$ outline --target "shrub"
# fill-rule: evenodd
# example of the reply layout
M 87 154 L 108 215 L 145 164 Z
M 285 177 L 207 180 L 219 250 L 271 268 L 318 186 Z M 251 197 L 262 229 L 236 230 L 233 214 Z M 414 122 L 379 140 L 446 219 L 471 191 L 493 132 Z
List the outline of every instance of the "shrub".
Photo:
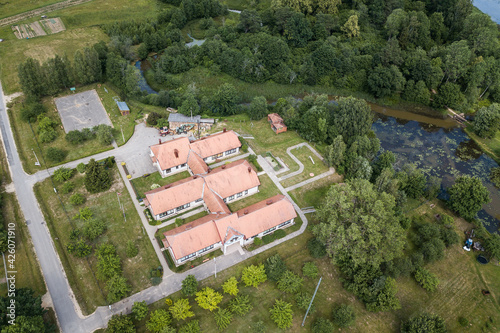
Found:
M 132 313 L 133 313 L 136 320 L 140 321 L 145 318 L 148 312 L 148 307 L 145 301 L 141 301 L 143 302 L 134 302 L 133 306 L 132 307 Z
M 251 325 L 251 332 L 256 333 L 265 333 L 266 331 L 266 327 L 263 321 L 257 321 Z
M 93 248 L 82 239 L 79 239 L 75 241 L 71 241 L 67 246 L 67 248 L 68 252 L 76 256 L 77 257 L 82 258 L 87 256 L 91 254 Z
M 86 199 L 83 195 L 79 193 L 74 193 L 70 198 L 70 202 L 73 206 L 77 206 L 83 204 L 86 200 Z
M 199 321 L 197 320 L 193 320 L 189 322 L 180 327 L 178 333 L 199 333 L 201 329 L 200 328 Z
M 298 293 L 295 298 L 296 303 L 299 308 L 305 311 L 307 311 L 308 308 L 310 304 L 312 297 L 312 295 L 308 293 Z M 309 310 L 309 314 L 313 313 L 315 310 L 314 302 Z
M 198 282 L 195 277 L 194 275 L 189 275 L 183 280 L 182 284 L 182 288 L 181 291 L 183 295 L 188 296 L 193 296 L 197 292 Z
M 68 193 L 72 192 L 75 186 L 73 182 L 67 182 L 63 184 L 60 191 L 64 194 L 68 194 Z
M 330 320 L 323 318 L 319 317 L 314 323 L 312 329 L 312 333 L 330 333 L 334 331 L 334 326 Z
M 458 235 L 455 231 L 454 229 L 444 228 L 442 228 L 441 231 L 441 238 L 443 241 L 446 247 L 448 247 L 452 245 L 457 244 L 459 243 L 460 239 Z
M 417 269 L 415 273 L 415 280 L 425 289 L 432 292 L 435 291 L 439 283 L 439 280 L 436 275 L 430 272 L 426 269 L 421 267 L 422 268 Z
M 270 310 L 271 318 L 276 324 L 280 329 L 287 329 L 292 325 L 293 317 L 292 305 L 284 301 L 277 299 L 274 305 Z
M 230 311 L 226 309 L 220 308 L 219 308 L 217 312 L 214 313 L 214 315 L 215 321 L 218 327 L 221 331 L 227 328 L 229 325 L 232 319 L 232 315 Z
M 286 270 L 282 275 L 278 281 L 277 286 L 280 291 L 292 293 L 296 293 L 301 287 L 303 283 L 303 279 L 299 276 L 290 271 Z
M 286 232 L 282 229 L 279 229 L 274 232 L 274 238 L 276 239 L 280 239 L 286 236 Z
M 81 174 L 85 173 L 86 167 L 87 166 L 83 163 L 79 163 L 76 168 L 79 173 Z
M 99 164 L 93 159 L 91 159 L 86 168 L 86 171 L 84 179 L 84 185 L 88 192 L 92 193 L 96 193 L 101 192 L 107 190 L 111 187 L 112 180 L 107 170 L 105 170 L 104 166 Z
M 94 127 L 94 131 L 96 134 L 98 140 L 101 145 L 109 145 L 113 142 L 113 138 L 112 129 L 110 126 L 102 124 L 98 125 L 99 126 Z
M 139 250 L 132 240 L 128 240 L 126 246 L 126 254 L 128 258 L 132 258 L 136 256 L 138 254 Z
M 233 296 L 237 295 L 239 291 L 238 286 L 238 282 L 236 278 L 237 277 L 232 276 L 234 277 L 230 277 L 222 286 L 224 293 L 226 293 Z
M 41 103 L 37 102 L 32 102 L 22 107 L 21 112 L 21 119 L 26 122 L 34 122 L 37 120 L 38 116 L 46 112 L 45 108 Z
M 68 132 L 65 137 L 66 141 L 67 141 L 72 144 L 75 145 L 82 143 L 86 140 L 86 138 L 85 134 L 77 130 L 73 130 L 69 132 Z
M 453 217 L 447 214 L 442 214 L 441 216 L 441 220 L 440 220 L 443 225 L 447 227 L 450 227 L 454 225 L 454 221 Z
M 314 262 L 306 262 L 303 266 L 302 271 L 304 276 L 310 278 L 314 279 L 317 277 L 318 273 L 318 268 Z
M 352 306 L 345 304 L 344 304 L 337 306 L 333 311 L 333 322 L 338 326 L 342 328 L 351 326 L 354 323 L 355 319 L 355 314 L 354 310 Z
M 415 269 L 415 267 L 411 259 L 407 257 L 403 257 L 401 258 L 397 258 L 385 264 L 385 273 L 390 276 L 396 278 L 400 276 L 404 276 L 406 277 L 413 273 Z
M 255 236 L 254 241 L 253 243 L 257 246 L 263 245 L 262 244 L 263 242 L 261 238 L 257 237 L 256 238 Z
M 234 314 L 236 314 L 240 316 L 243 316 L 253 309 L 253 307 L 250 303 L 249 296 L 247 295 L 240 295 L 236 297 L 229 303 L 229 310 Z
M 67 154 L 67 151 L 53 147 L 50 147 L 47 149 L 46 156 L 50 161 L 55 162 L 62 162 L 65 158 Z
M 151 112 L 148 116 L 146 120 L 147 125 L 152 126 L 158 125 L 157 124 L 158 120 L 163 117 L 161 115 L 155 112 Z
M 57 136 L 57 133 L 53 128 L 46 130 L 40 132 L 39 137 L 40 142 L 44 143 L 48 143 L 53 141 L 55 140 Z
M 275 240 L 274 235 L 275 234 L 269 234 L 264 236 L 263 235 L 262 240 L 264 244 L 268 244 Z
M 74 169 L 72 169 L 61 167 L 54 171 L 53 178 L 57 181 L 63 182 L 68 180 L 71 179 L 74 174 Z
M 325 256 L 326 254 L 326 249 L 324 245 L 316 238 L 312 238 L 312 239 L 308 241 L 307 246 L 311 256 L 314 258 L 320 258 Z
M 401 327 L 401 333 L 418 333 L 422 332 L 431 333 L 445 333 L 447 332 L 444 320 L 440 316 L 436 315 L 432 315 L 425 313 L 414 317 L 403 323 Z
M 500 167 L 495 167 L 490 169 L 490 179 L 494 185 L 498 188 L 500 188 Z
M 278 254 L 269 257 L 265 260 L 264 265 L 267 277 L 271 280 L 274 281 L 278 281 L 285 271 L 287 271 L 287 268 L 285 263 Z
M 262 283 L 266 281 L 267 280 L 267 276 L 265 272 L 265 269 L 263 264 L 258 264 L 260 265 L 251 265 L 244 268 L 242 274 L 242 279 L 241 277 L 242 282 L 244 282 L 246 286 L 252 286 L 256 288 Z
M 245 139 L 240 136 L 238 136 L 238 138 L 241 144 L 241 146 L 240 150 L 245 153 L 249 152 L 248 151 L 248 145 Z

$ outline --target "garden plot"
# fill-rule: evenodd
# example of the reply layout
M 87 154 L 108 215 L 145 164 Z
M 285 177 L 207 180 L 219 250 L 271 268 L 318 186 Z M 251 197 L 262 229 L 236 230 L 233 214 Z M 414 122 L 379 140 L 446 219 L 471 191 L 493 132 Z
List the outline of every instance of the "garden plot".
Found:
M 19 39 L 26 39 L 53 34 L 66 30 L 65 26 L 60 18 L 49 18 L 41 20 L 28 24 L 13 25 L 12 29 L 15 35 Z
M 66 133 L 73 130 L 81 130 L 85 128 L 90 128 L 102 124 L 113 126 L 100 100 L 96 90 L 91 90 L 55 99 L 55 103 L 63 124 L 64 129 Z

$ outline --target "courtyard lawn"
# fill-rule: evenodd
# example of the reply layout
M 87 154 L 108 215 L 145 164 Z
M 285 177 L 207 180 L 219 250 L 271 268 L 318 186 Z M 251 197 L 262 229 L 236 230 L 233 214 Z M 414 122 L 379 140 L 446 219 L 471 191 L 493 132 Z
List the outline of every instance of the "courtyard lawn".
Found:
M 281 193 L 267 174 L 264 174 L 258 177 L 261 183 L 259 187 L 259 192 L 239 200 L 226 204 L 232 212 L 235 212 L 246 207 L 264 200 Z
M 160 264 L 131 199 L 118 173 L 117 168 L 113 167 L 110 172 L 115 180 L 110 190 L 96 194 L 89 194 L 85 189 L 83 183 L 84 175 L 76 174 L 70 181 L 75 183 L 75 192 L 83 194 L 87 200 L 82 206 L 74 207 L 68 202 L 71 194 L 60 194 L 65 211 L 53 190 L 50 178 L 35 185 L 35 193 L 43 212 L 67 276 L 76 298 L 85 314 L 90 314 L 99 306 L 106 305 L 105 298 L 105 283 L 96 281 L 90 268 L 90 266 L 95 274 L 97 269 L 96 265 L 97 261 L 94 255 L 89 256 L 88 260 L 77 258 L 66 251 L 70 233 L 74 225 L 81 223 L 70 220 L 79 210 L 79 208 L 90 207 L 96 218 L 101 219 L 107 222 L 107 231 L 97 239 L 96 247 L 103 243 L 109 242 L 115 245 L 122 262 L 123 274 L 131 286 L 131 295 L 152 285 L 148 272 L 153 268 L 157 268 Z M 127 258 L 125 252 L 127 240 L 132 240 L 139 249 L 139 254 L 133 258 Z M 119 199 L 125 210 L 126 221 L 119 207 L 117 192 L 121 193 Z M 60 188 L 61 184 L 56 184 L 56 188 Z
M 303 146 L 295 149 L 292 149 L 291 152 L 299 161 L 303 163 L 304 167 L 304 171 L 300 174 L 289 178 L 281 182 L 281 185 L 286 188 L 286 187 L 297 184 L 301 182 L 328 171 L 330 169 L 307 147 Z M 314 160 L 314 165 L 311 161 L 310 156 Z M 312 172 L 313 176 L 309 176 Z M 282 177 L 281 173 L 279 176 Z
M 246 114 L 243 114 L 226 118 L 216 124 L 212 130 L 213 132 L 217 132 L 225 128 L 234 130 L 242 136 L 253 136 L 255 139 L 245 139 L 254 152 L 259 155 L 270 151 L 274 157 L 278 157 L 290 168 L 290 172 L 298 170 L 299 166 L 294 162 L 286 152 L 286 148 L 305 141 L 294 131 L 290 131 L 278 134 L 274 133 L 266 119 L 255 121 L 250 120 Z
M 162 239 L 164 238 L 163 233 L 188 223 L 205 216 L 208 215 L 208 211 L 203 211 L 188 217 L 184 219 L 176 218 L 174 223 L 168 225 L 164 227 L 157 230 L 156 235 Z
M 151 185 L 156 184 L 162 186 L 191 176 L 187 170 L 182 172 L 178 173 L 168 177 L 162 178 L 159 172 L 155 172 L 151 174 L 147 177 L 140 177 L 132 179 L 131 182 L 137 194 L 137 198 L 146 198 L 144 193 L 152 190 Z

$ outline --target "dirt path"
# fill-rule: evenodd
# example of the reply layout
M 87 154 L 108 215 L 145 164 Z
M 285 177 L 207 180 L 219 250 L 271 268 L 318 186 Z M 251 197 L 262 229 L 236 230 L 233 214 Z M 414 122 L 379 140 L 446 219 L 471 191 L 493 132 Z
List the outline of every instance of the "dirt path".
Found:
M 4 26 L 12 24 L 16 22 L 21 21 L 28 18 L 44 14 L 57 10 L 63 9 L 72 6 L 84 3 L 91 1 L 92 0 L 67 0 L 61 2 L 50 5 L 29 11 L 19 14 L 5 18 L 0 20 L 0 26 Z

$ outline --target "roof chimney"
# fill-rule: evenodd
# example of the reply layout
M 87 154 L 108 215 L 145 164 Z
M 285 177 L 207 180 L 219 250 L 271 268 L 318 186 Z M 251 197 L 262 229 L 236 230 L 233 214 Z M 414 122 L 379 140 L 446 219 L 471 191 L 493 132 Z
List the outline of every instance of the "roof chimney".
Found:
M 166 189 L 167 189 L 171 187 L 171 184 L 168 184 L 163 187 Z
M 194 175 L 193 178 L 193 179 L 197 179 L 198 177 L 198 175 Z
M 179 156 L 179 151 L 176 149 L 174 149 L 174 154 L 177 159 Z
M 220 168 L 225 169 L 226 167 L 226 165 L 222 165 L 222 167 Z
M 252 168 L 249 166 L 248 168 L 248 172 L 251 173 Z
M 159 144 L 161 144 L 162 143 L 160 138 L 159 140 Z
M 226 128 L 223 128 L 223 132 L 226 132 Z
M 185 228 L 185 230 L 189 230 L 192 229 L 193 225 L 192 227 L 192 224 L 187 224 Z
M 207 173 L 210 173 L 211 172 L 211 168 L 209 167 L 207 171 Z
M 269 205 L 273 203 L 273 201 L 274 200 L 270 199 L 266 201 L 266 205 Z
M 245 208 L 244 213 L 244 215 L 247 215 L 249 213 L 247 208 L 246 210 Z

